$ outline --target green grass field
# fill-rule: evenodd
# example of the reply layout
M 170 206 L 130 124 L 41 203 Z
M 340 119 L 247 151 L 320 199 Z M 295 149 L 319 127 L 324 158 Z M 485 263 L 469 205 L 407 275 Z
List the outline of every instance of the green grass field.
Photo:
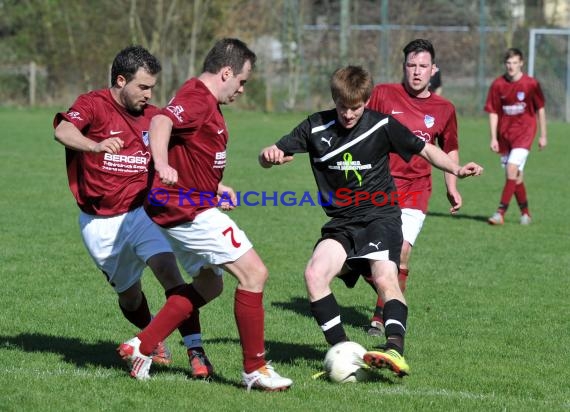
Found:
M 462 161 L 475 160 L 486 168 L 484 176 L 459 182 L 465 205 L 457 217 L 449 216 L 440 172 L 435 172 L 435 188 L 428 217 L 413 253 L 408 293 L 409 312 L 406 357 L 411 367 L 411 376 L 399 380 L 383 372 L 375 381 L 342 386 L 311 378 L 321 367 L 327 345 L 309 310 L 302 273 L 325 217 L 320 207 L 242 207 L 231 213 L 271 270 L 265 296 L 267 354 L 279 372 L 295 381 L 291 390 L 284 393 L 247 393 L 240 387 L 241 355 L 233 314 L 234 279 L 227 276 L 224 294 L 201 311 L 205 344 L 219 377 L 210 383 L 187 379 L 187 357 L 177 334 L 168 339 L 174 358 L 173 366 L 153 368 L 150 382 L 132 381 L 114 351 L 117 345 L 137 332 L 121 315 L 113 292 L 91 262 L 81 242 L 77 222 L 78 210 L 67 186 L 63 148 L 53 140 L 52 111 L 0 110 L 1 127 L 0 270 L 2 285 L 0 289 L 0 411 L 39 410 L 147 411 L 169 410 L 216 411 L 373 411 L 463 411 L 543 411 L 570 410 L 569 333 L 570 329 L 569 226 L 565 212 L 570 198 L 567 183 L 568 124 L 549 124 L 550 146 L 543 152 L 533 151 L 527 165 L 527 184 L 534 224 L 521 228 L 514 202 L 503 227 L 489 227 L 485 219 L 495 210 L 504 180 L 497 157 L 488 150 L 487 119 L 459 119 Z M 257 153 L 303 120 L 303 115 L 270 115 L 227 111 L 231 136 L 225 182 L 239 191 L 316 191 L 306 155 L 285 167 L 262 170 L 257 164 Z M 376 298 L 362 281 L 350 291 L 338 280 L 333 285 L 349 337 L 370 349 L 381 342 L 363 332 Z M 148 271 L 143 280 L 151 307 L 157 311 L 164 299 L 158 283 Z

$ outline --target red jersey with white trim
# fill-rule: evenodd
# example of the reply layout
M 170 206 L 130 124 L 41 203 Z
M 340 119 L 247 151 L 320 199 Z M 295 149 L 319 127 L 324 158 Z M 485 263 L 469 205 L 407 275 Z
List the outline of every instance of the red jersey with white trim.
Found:
M 154 175 L 152 191 L 160 195 L 167 202 L 145 201 L 145 210 L 156 223 L 164 227 L 171 227 L 194 220 L 198 213 L 216 206 L 217 202 L 215 198 L 218 185 L 222 179 L 226 163 L 226 149 L 228 138 L 228 132 L 224 118 L 216 98 L 198 78 L 192 78 L 184 83 L 175 96 L 161 112 L 172 120 L 173 124 L 168 152 L 168 164 L 178 172 L 178 182 L 173 186 L 163 185 L 158 175 Z
M 537 80 L 523 73 L 522 77 L 517 81 L 511 82 L 503 75 L 494 80 L 490 87 L 484 109 L 487 113 L 496 113 L 498 117 L 498 139 L 501 153 L 505 154 L 511 148 L 523 148 L 530 150 L 537 131 L 537 124 L 536 117 L 537 111 L 545 106 L 545 99 L 539 83 Z
M 391 115 L 421 139 L 428 143 L 433 144 L 437 141 L 439 147 L 447 153 L 458 149 L 457 124 L 455 108 L 447 99 L 433 93 L 428 98 L 417 98 L 407 93 L 403 84 L 379 84 L 374 89 L 368 107 L 379 112 Z M 392 175 L 396 178 L 411 179 L 431 176 L 431 166 L 429 162 L 419 156 L 414 156 L 411 161 L 407 163 L 396 153 L 390 153 L 390 167 Z
M 149 186 L 149 168 L 151 159 L 148 136 L 150 120 L 158 111 L 157 107 L 148 104 L 140 114 L 131 113 L 117 103 L 111 94 L 110 88 L 87 93 L 79 96 L 68 111 L 56 114 L 53 122 L 54 128 L 63 120 L 69 121 L 79 129 L 85 136 L 94 141 L 99 142 L 111 137 L 120 137 L 124 142 L 124 146 L 118 154 L 81 152 L 66 148 L 66 158 L 69 186 L 81 210 L 87 214 L 105 216 L 111 216 L 121 214 L 142 206 Z

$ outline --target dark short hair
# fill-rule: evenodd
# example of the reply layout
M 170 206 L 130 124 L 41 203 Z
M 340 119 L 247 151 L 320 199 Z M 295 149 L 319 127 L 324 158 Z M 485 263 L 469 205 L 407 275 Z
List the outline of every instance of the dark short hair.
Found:
M 330 81 L 331 94 L 334 102 L 338 102 L 347 106 L 353 106 L 361 103 L 365 103 L 370 97 L 373 89 L 373 82 L 371 74 L 366 70 L 360 66 L 348 66 L 337 69 L 332 75 Z
M 235 75 L 240 74 L 246 62 L 249 61 L 251 65 L 252 69 L 254 69 L 256 60 L 256 54 L 247 47 L 246 43 L 238 39 L 232 38 L 225 38 L 218 41 L 206 55 L 203 65 L 203 72 L 213 73 L 214 74 L 219 72 L 224 67 L 230 66 Z
M 504 58 L 504 62 L 510 58 L 516 56 L 520 57 L 521 62 L 523 60 L 524 60 L 523 54 L 521 50 L 517 48 L 509 48 L 505 53 Z
M 111 70 L 111 85 L 114 86 L 117 84 L 117 78 L 120 74 L 129 82 L 133 79 L 137 71 L 142 68 L 148 73 L 152 75 L 158 74 L 161 70 L 161 65 L 158 59 L 147 50 L 141 46 L 137 45 L 133 45 L 125 48 L 118 53 L 114 59 Z
M 404 57 L 405 62 L 409 54 L 415 54 L 421 52 L 427 52 L 431 54 L 432 63 L 435 62 L 435 50 L 432 43 L 428 40 L 424 39 L 415 39 L 407 44 L 403 49 Z

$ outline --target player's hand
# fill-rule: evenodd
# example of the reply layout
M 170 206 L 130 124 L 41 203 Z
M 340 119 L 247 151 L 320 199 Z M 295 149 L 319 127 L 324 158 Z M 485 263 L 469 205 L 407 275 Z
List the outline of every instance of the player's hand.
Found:
M 281 165 L 289 162 L 293 160 L 293 156 L 285 156 L 285 153 L 281 150 L 275 145 L 273 145 L 262 150 L 259 156 L 259 162 L 262 167 L 268 168 L 274 165 Z
M 92 149 L 92 152 L 97 153 L 104 152 L 112 154 L 116 154 L 120 152 L 124 145 L 124 141 L 117 137 L 112 137 L 97 143 Z
M 175 184 L 178 180 L 178 174 L 176 170 L 168 165 L 169 164 L 161 165 L 155 164 L 155 169 L 159 176 L 160 180 L 163 184 L 171 186 Z
M 447 197 L 450 204 L 451 204 L 450 212 L 453 216 L 454 215 L 458 212 L 462 205 L 462 198 L 459 192 L 457 191 L 448 191 L 447 193 Z
M 499 147 L 498 140 L 496 139 L 491 139 L 490 146 L 490 148 L 493 152 L 498 153 L 499 151 Z
M 468 177 L 471 176 L 478 176 L 482 174 L 483 172 L 483 167 L 473 162 L 470 162 L 460 168 L 457 173 L 457 177 L 462 178 Z
M 229 211 L 234 209 L 237 205 L 237 197 L 235 192 L 233 188 L 219 183 L 217 191 L 217 203 L 220 208 L 225 211 Z
M 539 150 L 543 150 L 547 145 L 547 137 L 545 136 L 541 136 L 538 141 L 538 146 Z

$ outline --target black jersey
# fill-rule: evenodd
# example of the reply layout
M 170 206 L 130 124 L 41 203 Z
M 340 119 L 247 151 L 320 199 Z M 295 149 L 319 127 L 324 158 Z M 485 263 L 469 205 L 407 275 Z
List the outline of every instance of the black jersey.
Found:
M 358 123 L 352 129 L 346 129 L 337 121 L 337 113 L 335 109 L 312 114 L 289 134 L 281 138 L 275 145 L 287 154 L 304 153 L 308 152 L 312 169 L 319 191 L 320 202 L 329 217 L 351 217 L 367 215 L 400 216 L 400 209 L 397 202 L 398 195 L 390 172 L 388 153 L 393 152 L 398 153 L 404 160 L 409 161 L 413 155 L 419 153 L 424 147 L 425 143 L 392 117 L 366 109 Z

